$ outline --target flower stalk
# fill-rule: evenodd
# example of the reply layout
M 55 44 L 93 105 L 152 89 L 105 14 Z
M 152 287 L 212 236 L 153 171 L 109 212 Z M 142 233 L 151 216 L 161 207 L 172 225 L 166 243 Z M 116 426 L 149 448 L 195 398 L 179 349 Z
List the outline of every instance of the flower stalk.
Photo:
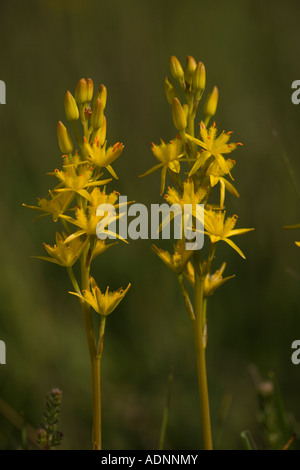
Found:
M 153 250 L 168 268 L 177 275 L 185 306 L 192 324 L 195 347 L 203 440 L 203 448 L 209 451 L 213 448 L 206 366 L 207 324 L 207 298 L 215 292 L 221 285 L 234 276 L 221 277 L 227 263 L 222 264 L 220 269 L 213 274 L 212 267 L 218 242 L 223 241 L 233 248 L 244 259 L 244 254 L 236 244 L 231 240 L 232 236 L 243 234 L 253 229 L 234 229 L 238 216 L 225 217 L 225 196 L 227 192 L 239 198 L 239 194 L 229 179 L 233 180 L 231 173 L 236 161 L 225 157 L 242 144 L 230 142 L 231 132 L 222 131 L 219 136 L 215 122 L 208 128 L 211 118 L 216 114 L 218 102 L 218 87 L 214 87 L 206 99 L 203 109 L 203 118 L 200 122 L 199 130 L 195 129 L 195 121 L 200 102 L 206 86 L 206 73 L 204 64 L 188 55 L 185 70 L 176 57 L 172 56 L 170 60 L 171 75 L 179 84 L 179 93 L 169 79 L 165 78 L 165 91 L 168 103 L 171 107 L 172 120 L 178 133 L 168 144 L 162 140 L 160 145 L 153 144 L 152 151 L 159 163 L 141 175 L 141 177 L 148 176 L 161 168 L 160 188 L 161 196 L 165 190 L 167 177 L 175 186 L 168 188 L 165 199 L 171 205 L 181 206 L 183 221 L 186 204 L 192 208 L 192 220 L 190 230 L 194 233 L 197 241 L 197 231 L 207 236 L 210 241 L 210 247 L 207 256 L 200 254 L 200 248 L 187 248 L 187 240 L 186 233 L 182 232 L 182 238 L 175 243 L 174 255 L 153 245 Z M 217 185 L 220 187 L 219 203 L 211 204 L 209 200 Z M 185 280 L 189 283 L 193 295 L 190 296 Z M 203 214 L 198 209 L 198 205 L 203 205 Z M 181 174 L 188 174 L 188 178 L 183 180 Z M 182 170 L 187 162 L 188 170 Z M 203 229 L 198 230 L 198 221 Z M 180 91 L 184 98 L 180 98 Z
M 101 362 L 106 318 L 117 306 L 127 293 L 130 283 L 125 290 L 110 291 L 108 286 L 103 294 L 90 272 L 93 260 L 116 243 L 107 242 L 107 225 L 118 218 L 118 193 L 114 191 L 110 193 L 106 193 L 106 185 L 118 177 L 111 165 L 122 153 L 124 146 L 118 142 L 113 146 L 107 148 L 106 133 L 106 120 L 104 113 L 107 96 L 106 86 L 102 85 L 96 95 L 93 107 L 91 107 L 94 86 L 92 79 L 81 79 L 77 84 L 74 96 L 69 92 L 65 93 L 64 102 L 66 116 L 73 128 L 78 149 L 74 150 L 73 141 L 67 129 L 62 122 L 58 122 L 57 131 L 59 147 L 63 155 L 63 167 L 48 174 L 59 180 L 47 197 L 38 200 L 38 206 L 25 206 L 40 212 L 40 217 L 50 215 L 56 225 L 62 224 L 63 233 L 56 232 L 56 242 L 54 246 L 43 244 L 49 256 L 36 256 L 40 258 L 66 268 L 72 285 L 75 291 L 70 293 L 79 299 L 84 320 L 92 373 L 92 414 L 93 418 L 92 431 L 92 445 L 95 450 L 102 450 L 101 401 Z M 109 218 L 109 222 L 103 227 L 100 223 L 107 213 L 98 216 L 97 209 L 102 204 L 112 204 L 116 210 L 115 215 Z M 95 312 L 100 315 L 100 332 L 95 330 L 93 318 Z M 80 263 L 80 279 L 76 278 L 73 269 L 75 263 Z M 102 226 L 100 235 L 106 234 L 103 240 L 98 239 L 97 224 Z M 104 171 L 108 171 L 109 178 L 101 179 Z M 81 135 L 77 123 L 79 119 L 82 126 Z

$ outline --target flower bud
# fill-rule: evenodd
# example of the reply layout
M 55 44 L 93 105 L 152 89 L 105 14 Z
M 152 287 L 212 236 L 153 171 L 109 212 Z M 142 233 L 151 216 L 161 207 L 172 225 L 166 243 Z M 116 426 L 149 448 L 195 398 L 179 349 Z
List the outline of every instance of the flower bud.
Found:
M 77 84 L 75 90 L 75 98 L 78 104 L 79 103 L 86 103 L 88 100 L 88 86 L 87 82 L 83 77 Z
M 166 93 L 167 100 L 170 105 L 172 104 L 174 98 L 177 97 L 175 88 L 174 87 L 169 80 L 168 77 L 166 77 L 164 83 L 165 95 Z
M 187 126 L 187 121 L 185 113 L 182 106 L 180 102 L 177 98 L 174 98 L 172 104 L 172 111 L 173 121 L 176 128 L 176 129 L 180 131 L 185 129 Z
M 95 97 L 94 102 L 94 104 L 97 99 L 100 99 L 103 105 L 103 109 L 105 109 L 107 100 L 107 91 L 106 87 L 102 84 L 99 89 Z
M 186 117 L 187 120 L 188 118 L 189 108 L 187 104 L 184 104 L 182 107 L 185 115 Z
M 208 96 L 203 109 L 205 115 L 210 117 L 215 115 L 217 107 L 218 99 L 218 89 L 215 85 L 212 91 Z
M 63 154 L 69 154 L 73 151 L 73 146 L 72 141 L 67 129 L 60 120 L 57 126 L 57 133 L 58 141 L 60 149 Z
M 99 141 L 100 146 L 103 146 L 105 142 L 106 138 L 107 121 L 106 120 L 105 116 L 103 116 L 103 125 L 99 128 L 97 132 L 97 136 Z
M 197 64 L 193 56 L 187 56 L 186 60 L 186 64 L 185 69 L 184 76 L 186 83 L 190 85 L 192 82 L 193 75 L 195 70 L 196 70 Z
M 179 61 L 175 56 L 171 56 L 170 61 L 170 67 L 171 73 L 174 79 L 178 80 L 180 82 L 184 82 L 184 73 L 181 65 Z
M 193 88 L 196 94 L 196 99 L 199 99 L 205 88 L 206 80 L 206 73 L 204 64 L 201 62 L 199 62 L 193 75 L 192 84 L 193 84 Z
M 66 116 L 69 121 L 75 121 L 79 119 L 79 112 L 76 101 L 72 95 L 69 91 L 67 91 L 64 98 L 64 103 Z
M 91 117 L 91 126 L 95 129 L 96 129 L 100 128 L 103 124 L 104 121 L 103 120 L 104 115 L 103 114 L 103 105 L 100 99 L 97 99 L 94 105 L 93 110 Z
M 94 84 L 92 79 L 89 78 L 86 80 L 87 84 L 87 102 L 89 102 L 91 101 L 93 96 Z

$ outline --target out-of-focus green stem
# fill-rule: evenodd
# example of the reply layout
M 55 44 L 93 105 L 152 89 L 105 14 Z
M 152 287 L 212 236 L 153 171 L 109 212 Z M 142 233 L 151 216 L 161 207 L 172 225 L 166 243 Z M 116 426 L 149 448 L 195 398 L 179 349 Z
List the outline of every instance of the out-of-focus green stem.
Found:
M 100 377 L 101 367 L 101 358 L 97 355 L 97 350 L 94 327 L 91 309 L 87 303 L 83 302 L 81 304 L 83 313 L 89 350 L 90 356 L 92 375 L 93 406 L 93 430 L 92 434 L 93 450 L 101 450 L 102 446 L 101 441 L 101 382 Z M 89 290 L 89 276 L 90 264 L 86 262 L 90 246 L 88 244 L 81 256 L 81 272 L 82 290 Z
M 195 294 L 194 307 L 195 319 L 193 322 L 193 329 L 196 354 L 197 368 L 199 392 L 202 428 L 204 449 L 208 451 L 213 449 L 211 429 L 209 402 L 206 367 L 205 348 L 203 338 L 204 319 L 203 316 L 203 302 L 204 280 L 203 276 L 201 275 L 200 264 L 200 254 L 198 249 L 194 254 L 195 284 Z

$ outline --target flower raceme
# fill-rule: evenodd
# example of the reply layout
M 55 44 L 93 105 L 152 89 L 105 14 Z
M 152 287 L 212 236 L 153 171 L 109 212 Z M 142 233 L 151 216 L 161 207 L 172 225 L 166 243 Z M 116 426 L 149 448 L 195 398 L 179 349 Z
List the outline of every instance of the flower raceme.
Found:
M 225 219 L 225 191 L 239 198 L 239 192 L 227 178 L 233 178 L 231 173 L 235 166 L 235 161 L 225 157 L 234 151 L 240 143 L 230 143 L 231 132 L 222 131 L 219 135 L 215 123 L 209 127 L 210 121 L 217 111 L 219 93 L 217 86 L 213 87 L 205 102 L 199 132 L 195 130 L 195 121 L 201 99 L 204 93 L 206 84 L 206 73 L 204 64 L 195 60 L 192 56 L 187 56 L 185 69 L 176 57 L 172 56 L 170 60 L 170 73 L 177 83 L 177 87 L 166 77 L 164 82 L 166 97 L 171 109 L 172 118 L 175 129 L 180 133 L 168 145 L 161 141 L 161 145 L 152 147 L 153 154 L 160 162 L 141 176 L 146 176 L 161 168 L 160 193 L 164 191 L 167 176 L 172 180 L 172 187 L 168 188 L 165 200 L 172 206 L 177 205 L 180 209 L 188 203 L 192 208 L 191 230 L 198 233 L 199 229 L 196 225 L 199 218 L 203 225 L 200 231 L 208 236 L 209 244 L 207 259 L 205 252 L 194 251 L 193 256 L 185 247 L 186 232 L 182 232 L 182 238 L 175 243 L 174 255 L 153 245 L 153 251 L 177 277 L 186 309 L 193 326 L 199 389 L 203 442 L 204 449 L 213 449 L 206 370 L 205 352 L 207 343 L 207 299 L 222 285 L 234 276 L 223 277 L 225 262 L 213 275 L 211 269 L 214 260 L 218 242 L 223 241 L 230 245 L 241 257 L 245 258 L 244 252 L 231 240 L 232 236 L 243 234 L 253 229 L 235 229 L 236 216 Z M 217 185 L 220 186 L 219 204 L 213 204 L 209 201 Z M 199 204 L 204 208 L 201 214 L 196 211 Z M 188 287 L 193 289 L 193 301 L 191 300 Z M 191 286 L 184 285 L 186 279 Z M 164 219 L 160 227 L 164 228 Z
M 40 213 L 37 218 L 50 215 L 55 224 L 62 226 L 62 231 L 56 230 L 56 242 L 53 246 L 43 243 L 48 256 L 37 256 L 37 258 L 57 264 L 66 268 L 77 297 L 79 297 L 85 324 L 92 368 L 93 406 L 93 422 L 92 441 L 94 449 L 101 449 L 101 415 L 100 362 L 102 355 L 106 316 L 116 308 L 129 290 L 130 284 L 123 290 L 110 291 L 108 287 L 103 294 L 90 274 L 91 265 L 95 258 L 114 245 L 106 240 L 98 240 L 96 234 L 96 227 L 103 217 L 96 214 L 99 205 L 107 203 L 118 209 L 118 194 L 116 190 L 107 193 L 106 186 L 117 176 L 112 165 L 122 152 L 125 145 L 119 142 L 111 146 L 107 145 L 106 135 L 107 125 L 104 113 L 107 100 L 107 91 L 105 86 L 101 85 L 93 100 L 94 85 L 92 80 L 83 78 L 76 84 L 75 97 L 68 91 L 65 95 L 64 102 L 66 117 L 73 129 L 77 145 L 75 145 L 66 126 L 60 121 L 57 126 L 58 145 L 63 157 L 63 167 L 47 174 L 55 178 L 56 184 L 45 197 L 38 199 L 37 205 L 24 205 Z M 92 309 L 100 314 L 100 334 L 93 322 L 93 314 Z M 80 266 L 77 279 L 73 271 L 73 266 L 77 261 Z M 106 171 L 108 176 L 102 177 Z M 81 123 L 81 133 L 79 128 Z

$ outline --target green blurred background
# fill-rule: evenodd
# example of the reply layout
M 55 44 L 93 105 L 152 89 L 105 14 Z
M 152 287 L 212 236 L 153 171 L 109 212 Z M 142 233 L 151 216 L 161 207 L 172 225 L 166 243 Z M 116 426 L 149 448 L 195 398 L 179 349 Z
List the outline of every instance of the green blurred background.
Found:
M 298 55 L 300 3 L 296 0 L 263 2 L 257 0 L 204 2 L 200 0 L 164 1 L 112 0 L 108 2 L 92 0 L 29 1 L 3 0 L 0 4 L 0 77 L 7 85 L 7 104 L 0 107 L 1 213 L 1 283 L 0 338 L 7 343 L 7 365 L 0 366 L 0 396 L 34 426 L 38 426 L 47 393 L 54 386 L 63 389 L 61 428 L 65 435 L 62 449 L 89 449 L 91 439 L 91 395 L 89 358 L 81 312 L 75 298 L 66 293 L 71 287 L 64 269 L 29 257 L 43 253 L 42 242 L 53 243 L 55 227 L 48 217 L 34 223 L 34 214 L 22 207 L 22 203 L 35 204 L 37 196 L 44 196 L 54 182 L 45 173 L 61 165 L 55 125 L 60 119 L 65 122 L 63 96 L 68 88 L 72 93 L 79 78 L 91 77 L 97 86 L 104 82 L 108 89 L 108 140 L 125 142 L 125 150 L 114 166 L 120 178 L 115 187 L 130 199 L 147 204 L 160 201 L 158 172 L 141 181 L 137 176 L 155 164 L 150 145 L 162 138 L 169 140 L 175 135 L 169 106 L 164 96 L 163 81 L 169 70 L 169 57 L 174 54 L 184 63 L 187 54 L 206 63 L 208 89 L 219 86 L 220 98 L 216 119 L 219 129 L 234 130 L 234 140 L 243 142 L 244 146 L 236 151 L 235 183 L 241 195 L 239 199 L 227 198 L 228 212 L 239 214 L 239 227 L 255 227 L 255 231 L 236 240 L 248 258 L 244 260 L 226 244 L 220 244 L 214 268 L 227 260 L 226 273 L 237 276 L 214 295 L 209 304 L 208 372 L 213 426 L 217 434 L 220 407 L 226 398 L 231 398 L 231 406 L 217 443 L 219 449 L 242 449 L 240 432 L 248 427 L 259 440 L 256 394 L 248 373 L 249 364 L 256 364 L 264 376 L 270 369 L 276 373 L 287 409 L 300 421 L 299 386 L 300 368 L 291 363 L 291 342 L 300 337 L 299 295 L 300 277 L 300 253 L 293 241 L 300 238 L 299 233 L 282 230 L 283 225 L 299 222 L 299 200 L 292 186 L 279 144 L 272 135 L 272 127 L 277 130 L 298 180 L 300 173 L 299 127 L 300 108 L 291 103 L 291 82 L 300 78 Z M 100 285 L 115 288 L 133 283 L 129 293 L 108 321 L 103 362 L 103 446 L 107 449 L 157 449 L 169 371 L 173 370 L 174 380 L 166 447 L 170 449 L 198 449 L 201 441 L 196 374 L 191 326 L 178 290 L 176 279 L 151 251 L 151 241 L 140 240 L 125 246 L 120 244 L 97 259 L 92 272 Z M 20 433 L 0 415 L 0 449 L 11 449 L 20 446 Z

